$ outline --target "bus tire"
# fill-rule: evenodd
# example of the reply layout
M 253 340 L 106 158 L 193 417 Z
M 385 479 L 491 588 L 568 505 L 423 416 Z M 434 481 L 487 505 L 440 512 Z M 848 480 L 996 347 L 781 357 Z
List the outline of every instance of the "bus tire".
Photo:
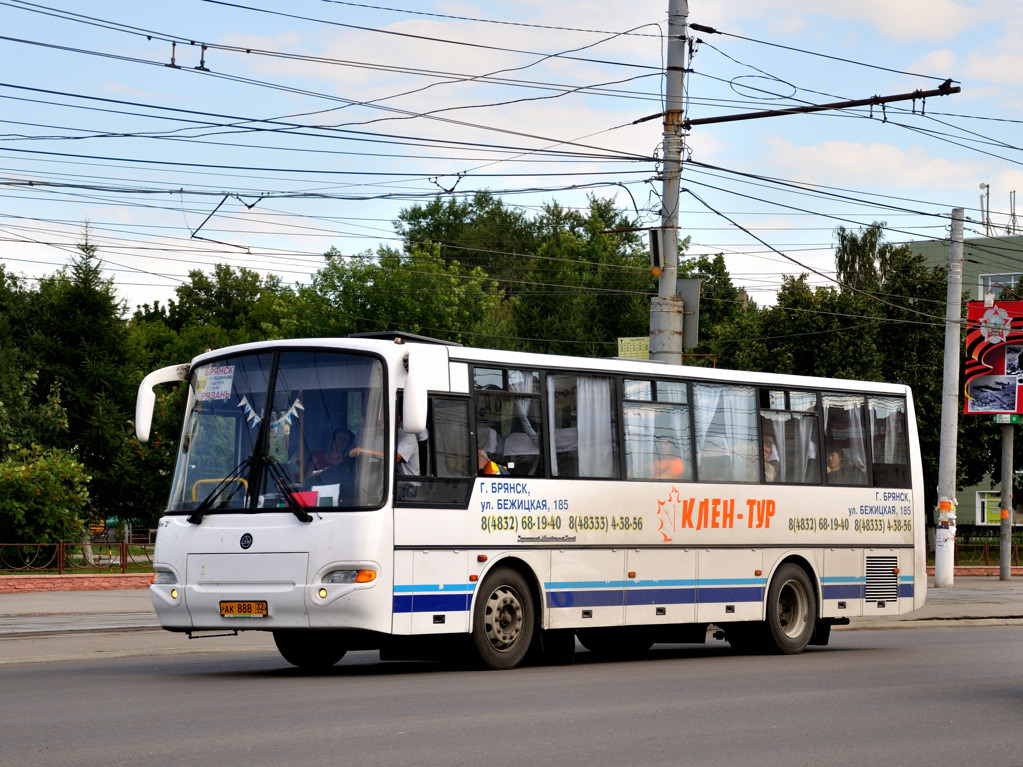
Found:
M 766 611 L 765 639 L 767 639 L 766 651 L 784 654 L 795 654 L 803 651 L 813 636 L 817 613 L 816 591 L 807 573 L 798 565 L 787 563 L 781 566 L 772 579 L 768 592 Z
M 343 658 L 347 651 L 337 632 L 302 630 L 282 630 L 273 632 L 274 641 L 281 655 L 288 663 L 302 669 L 311 670 L 321 670 L 331 667 Z
M 499 568 L 487 576 L 482 583 L 474 610 L 472 636 L 473 645 L 480 662 L 487 668 L 498 670 L 514 668 L 522 662 L 531 646 L 536 623 L 532 595 L 524 578 L 517 571 L 507 568 Z

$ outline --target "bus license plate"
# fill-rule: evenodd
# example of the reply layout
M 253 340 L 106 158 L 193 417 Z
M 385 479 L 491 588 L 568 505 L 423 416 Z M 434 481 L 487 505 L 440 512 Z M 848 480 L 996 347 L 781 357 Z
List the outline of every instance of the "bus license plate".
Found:
M 267 601 L 220 601 L 220 610 L 222 617 L 229 618 L 237 618 L 266 617 L 268 613 Z

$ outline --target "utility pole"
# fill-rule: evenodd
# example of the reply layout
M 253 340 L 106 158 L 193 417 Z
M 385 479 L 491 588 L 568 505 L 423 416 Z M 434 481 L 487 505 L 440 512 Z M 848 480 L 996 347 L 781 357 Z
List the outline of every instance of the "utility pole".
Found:
M 682 336 L 683 308 L 682 301 L 677 295 L 678 249 L 678 213 L 681 167 L 681 154 L 683 123 L 683 80 L 684 76 L 688 9 L 688 0 L 669 0 L 668 19 L 666 87 L 666 102 L 663 114 L 663 156 L 661 244 L 663 258 L 657 296 L 651 299 L 650 332 L 650 359 L 680 365 L 682 360 Z
M 940 442 L 938 480 L 938 508 L 936 513 L 935 566 L 935 588 L 952 587 L 954 578 L 954 552 L 956 524 L 956 460 L 959 407 L 958 402 L 962 278 L 964 209 L 955 207 L 952 212 L 951 240 L 948 267 L 943 383 L 940 429 Z
M 883 116 L 885 104 L 906 101 L 921 101 L 921 111 L 927 97 L 940 97 L 959 93 L 961 89 L 948 79 L 936 89 L 823 104 L 792 107 L 751 113 L 702 118 L 690 120 L 683 117 L 683 86 L 687 45 L 689 36 L 687 28 L 688 0 L 669 0 L 665 107 L 663 112 L 634 120 L 633 124 L 663 117 L 662 221 L 660 229 L 653 232 L 657 244 L 651 243 L 652 267 L 660 270 L 658 295 L 651 299 L 650 332 L 650 359 L 681 365 L 683 318 L 684 301 L 678 296 L 678 208 L 680 185 L 682 135 L 693 126 L 861 107 L 879 108 Z M 688 29 L 707 34 L 719 34 L 718 29 L 694 23 Z M 694 332 L 690 337 L 694 346 L 696 341 Z
M 1010 423 L 1002 425 L 1001 487 L 1000 520 L 999 573 L 1000 580 L 1011 580 L 1011 543 L 1013 504 L 1013 482 L 1014 478 L 1013 457 L 1014 425 Z

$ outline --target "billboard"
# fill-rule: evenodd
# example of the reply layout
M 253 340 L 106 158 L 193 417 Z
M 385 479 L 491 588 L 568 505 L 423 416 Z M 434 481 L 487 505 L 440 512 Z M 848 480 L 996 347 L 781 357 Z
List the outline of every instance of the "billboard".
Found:
M 1023 309 L 1023 301 L 1001 301 L 987 307 L 983 301 L 972 301 L 968 303 L 965 374 L 965 414 L 1023 414 Z

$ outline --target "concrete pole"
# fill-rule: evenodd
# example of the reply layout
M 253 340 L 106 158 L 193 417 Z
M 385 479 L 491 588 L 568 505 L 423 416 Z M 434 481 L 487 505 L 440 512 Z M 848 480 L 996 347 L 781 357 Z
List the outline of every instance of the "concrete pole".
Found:
M 938 480 L 938 508 L 936 512 L 935 587 L 953 587 L 954 575 L 954 554 L 956 523 L 956 461 L 959 408 L 958 391 L 959 387 L 960 345 L 964 209 L 955 207 L 952 211 L 951 241 L 948 268 L 946 318 Z
M 1000 557 L 999 572 L 1000 580 L 1011 580 L 1011 541 L 1013 506 L 1013 454 L 1014 426 L 1010 424 L 1003 424 L 1002 429 L 1001 485 L 1000 542 L 999 553 Z
M 683 84 L 685 60 L 688 8 L 688 0 L 669 0 L 667 49 L 666 94 L 663 128 L 663 163 L 662 196 L 663 260 L 657 296 L 651 299 L 650 331 L 650 359 L 680 365 L 682 360 L 682 302 L 676 295 L 678 256 L 678 210 L 680 181 L 683 108 Z

